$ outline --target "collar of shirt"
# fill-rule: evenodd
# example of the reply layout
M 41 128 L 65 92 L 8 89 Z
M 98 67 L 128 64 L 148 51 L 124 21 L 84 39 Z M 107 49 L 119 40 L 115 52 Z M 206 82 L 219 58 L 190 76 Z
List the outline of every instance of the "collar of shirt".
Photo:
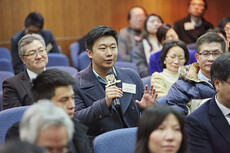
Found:
M 201 80 L 205 81 L 210 82 L 210 79 L 209 79 L 205 76 L 202 74 L 201 70 L 199 70 L 198 75 L 198 79 Z
M 105 80 L 98 74 L 97 73 L 94 69 L 92 69 L 94 74 L 95 74 L 95 75 L 97 79 L 100 83 L 107 84 L 107 81 Z M 114 67 L 112 67 L 113 71 L 115 75 L 116 77 L 117 75 L 116 71 Z
M 202 24 L 202 19 L 200 19 L 198 23 L 194 22 L 196 21 L 191 18 L 191 23 L 196 27 L 200 27 Z
M 217 105 L 220 109 L 224 116 L 226 116 L 230 114 L 230 109 L 226 107 L 219 102 L 216 97 L 216 94 L 215 96 L 215 100 Z
M 31 81 L 37 77 L 37 74 L 33 72 L 28 69 L 26 69 L 28 74 Z M 44 68 L 44 72 L 46 69 L 47 68 Z

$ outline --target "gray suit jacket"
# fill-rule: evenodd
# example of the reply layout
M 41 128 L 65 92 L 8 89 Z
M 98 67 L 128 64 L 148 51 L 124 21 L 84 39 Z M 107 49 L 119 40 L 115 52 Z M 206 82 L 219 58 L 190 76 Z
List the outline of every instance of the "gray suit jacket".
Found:
M 116 129 L 123 128 L 123 125 L 120 117 L 114 106 L 108 108 L 106 104 L 105 97 L 105 91 L 103 87 L 96 77 L 92 70 L 91 64 L 85 69 L 78 73 L 77 77 L 76 77 L 78 84 L 74 86 L 75 98 L 76 109 L 75 110 L 75 117 L 79 119 L 83 123 L 89 126 L 88 134 L 94 136 L 98 135 L 102 133 Z M 141 100 L 144 90 L 143 84 L 140 78 L 137 73 L 130 69 L 123 69 L 115 67 L 117 75 L 117 80 L 121 80 L 121 83 L 117 83 L 117 87 L 122 87 L 122 83 L 128 83 L 136 85 L 136 94 L 134 94 L 123 92 L 123 96 L 120 98 L 122 115 L 123 115 L 124 121 L 128 127 L 136 127 L 140 116 L 140 108 L 136 105 L 135 100 Z
M 8 109 L 14 107 L 21 106 L 25 106 L 30 105 L 34 103 L 30 89 L 32 85 L 29 77 L 26 71 L 23 71 L 15 76 L 8 79 L 4 81 L 2 86 L 3 90 L 3 109 Z
M 230 151 L 230 126 L 223 114 L 217 105 L 214 96 L 213 98 L 209 100 L 202 105 L 196 110 L 192 113 L 186 117 L 186 129 L 188 136 L 188 144 L 189 142 L 188 150 L 189 148 L 188 153 L 226 153 Z

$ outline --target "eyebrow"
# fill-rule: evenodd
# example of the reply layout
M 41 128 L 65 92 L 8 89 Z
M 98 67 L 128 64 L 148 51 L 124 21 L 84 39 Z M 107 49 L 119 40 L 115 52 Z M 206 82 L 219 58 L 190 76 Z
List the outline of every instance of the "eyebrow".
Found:
M 217 49 L 215 50 L 204 50 L 201 52 L 208 52 L 213 51 L 213 52 L 217 51 L 221 51 L 222 52 L 221 50 Z

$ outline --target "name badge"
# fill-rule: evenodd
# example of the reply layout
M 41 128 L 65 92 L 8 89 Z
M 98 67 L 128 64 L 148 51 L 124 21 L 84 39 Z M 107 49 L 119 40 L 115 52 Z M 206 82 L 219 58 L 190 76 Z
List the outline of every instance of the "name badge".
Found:
M 136 94 L 136 85 L 135 84 L 123 83 L 122 84 L 122 91 L 124 92 Z
M 194 30 L 195 28 L 194 24 L 190 22 L 186 22 L 185 24 L 184 22 L 184 28 L 186 31 L 190 30 Z

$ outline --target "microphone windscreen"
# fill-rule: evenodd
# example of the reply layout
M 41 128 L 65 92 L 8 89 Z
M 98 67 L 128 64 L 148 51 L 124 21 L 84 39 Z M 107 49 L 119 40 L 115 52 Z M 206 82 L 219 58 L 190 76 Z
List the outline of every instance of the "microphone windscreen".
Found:
M 116 79 L 114 73 L 111 71 L 110 71 L 106 73 L 106 79 L 108 83 L 108 84 L 113 85 L 116 81 Z

